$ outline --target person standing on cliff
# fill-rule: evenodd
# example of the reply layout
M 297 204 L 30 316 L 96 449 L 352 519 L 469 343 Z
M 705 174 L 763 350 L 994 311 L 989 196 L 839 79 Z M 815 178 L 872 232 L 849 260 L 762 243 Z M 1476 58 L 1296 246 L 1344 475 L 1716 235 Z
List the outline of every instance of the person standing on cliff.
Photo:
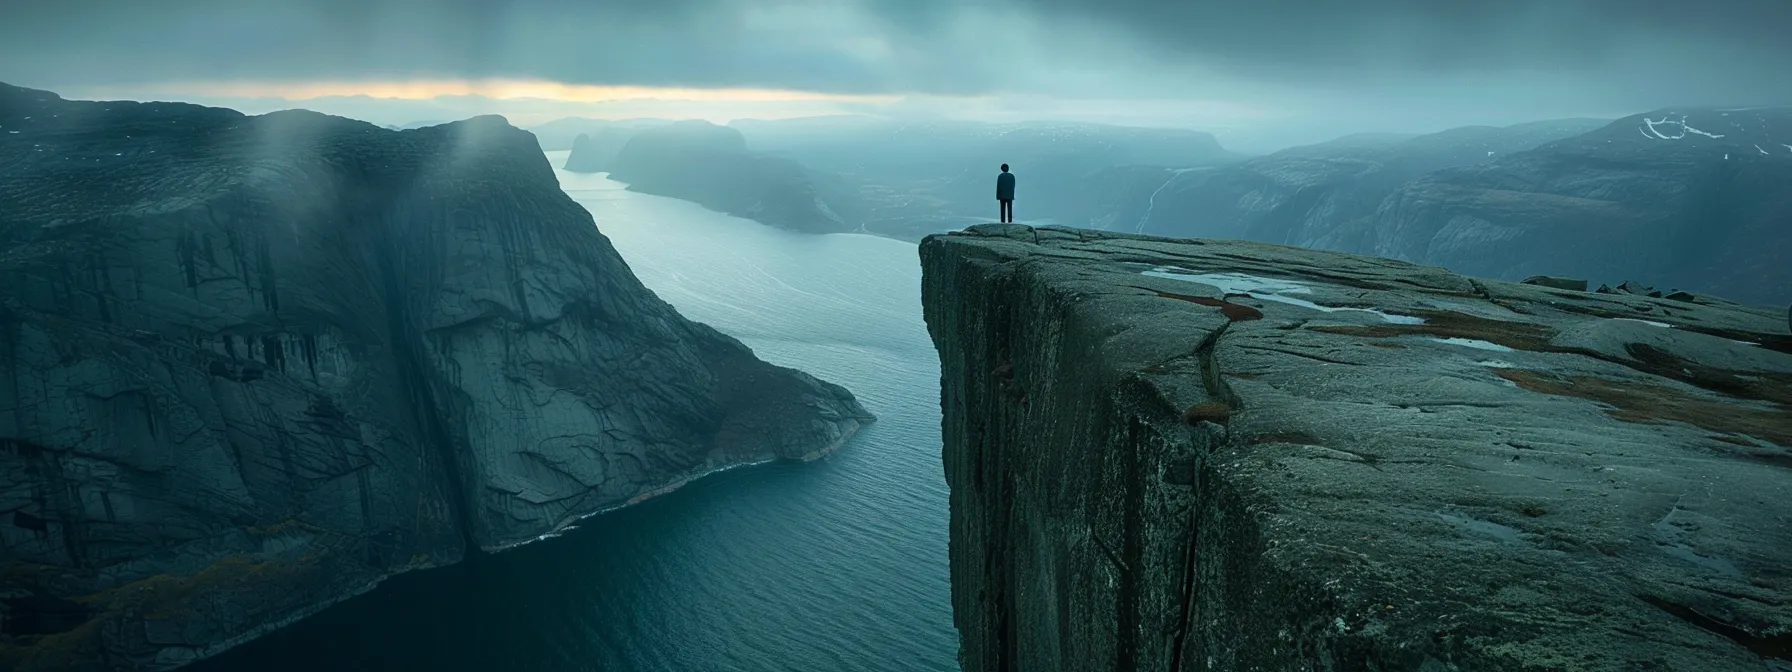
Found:
M 1010 171 L 1008 164 L 1002 164 L 1000 168 L 1001 172 L 998 177 L 996 192 L 996 197 L 1000 204 L 1000 215 L 1002 223 L 1013 223 L 1012 204 L 1014 198 L 1016 178 Z

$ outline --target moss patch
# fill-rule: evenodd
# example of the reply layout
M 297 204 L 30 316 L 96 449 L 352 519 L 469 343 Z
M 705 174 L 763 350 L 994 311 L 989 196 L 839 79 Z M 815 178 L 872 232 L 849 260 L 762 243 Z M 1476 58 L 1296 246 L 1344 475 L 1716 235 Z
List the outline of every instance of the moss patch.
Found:
M 1788 413 L 1792 415 L 1792 375 L 1763 373 L 1743 375 L 1733 371 L 1708 366 L 1680 357 L 1645 344 L 1633 343 L 1626 346 L 1626 351 L 1635 361 L 1631 366 L 1646 373 L 1674 379 L 1705 389 L 1741 398 L 1772 402 L 1788 407 Z
M 1605 413 L 1619 420 L 1636 423 L 1679 422 L 1726 434 L 1737 434 L 1751 436 L 1784 446 L 1792 446 L 1792 410 L 1748 408 L 1719 400 L 1701 397 L 1658 385 L 1585 376 L 1560 377 L 1546 372 L 1522 369 L 1496 369 L 1495 374 L 1533 392 L 1592 400 L 1612 406 Z M 1773 454 L 1748 455 L 1765 460 L 1774 459 Z
M 1426 322 L 1419 324 L 1328 325 L 1309 326 L 1310 330 L 1327 333 L 1374 338 L 1420 335 L 1441 338 L 1456 338 L 1486 341 L 1519 350 L 1536 351 L 1554 351 L 1549 341 L 1557 332 L 1546 325 L 1481 318 L 1454 311 L 1420 309 L 1412 311 L 1413 316 L 1423 318 Z
M 0 564 L 0 586 L 22 586 L 35 589 L 57 574 L 68 570 L 64 567 L 19 561 L 11 561 Z
M 1412 335 L 1480 340 L 1519 350 L 1581 355 L 1626 366 L 1640 372 L 1671 379 L 1716 392 L 1744 399 L 1772 402 L 1787 407 L 1787 413 L 1792 414 L 1792 375 L 1767 373 L 1749 374 L 1707 366 L 1642 343 L 1630 343 L 1625 346 L 1629 358 L 1613 356 L 1587 349 L 1555 346 L 1550 341 L 1557 331 L 1545 325 L 1480 318 L 1452 311 L 1418 310 L 1412 312 L 1428 321 L 1422 324 L 1322 325 L 1306 327 L 1317 332 L 1372 338 L 1383 338 Z
M 196 574 L 185 576 L 158 574 L 92 595 L 79 597 L 74 601 L 93 606 L 96 612 L 94 618 L 68 631 L 41 637 L 25 645 L 0 647 L 0 669 L 34 672 L 69 669 L 83 664 L 103 662 L 102 634 L 107 630 L 139 620 L 194 618 L 193 604 L 205 604 L 211 596 L 226 595 L 239 599 L 243 596 L 278 591 L 280 586 L 298 583 L 320 569 L 315 561 L 288 562 L 257 560 L 242 556 L 225 556 Z

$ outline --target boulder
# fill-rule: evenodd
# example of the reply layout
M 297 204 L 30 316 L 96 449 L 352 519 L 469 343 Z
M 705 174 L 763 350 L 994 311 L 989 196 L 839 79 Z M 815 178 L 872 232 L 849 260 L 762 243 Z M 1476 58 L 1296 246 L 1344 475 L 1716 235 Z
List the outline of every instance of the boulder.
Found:
M 1523 284 L 1537 285 L 1572 291 L 1587 291 L 1588 281 L 1581 279 L 1572 279 L 1541 275 L 1537 275 L 1524 279 Z

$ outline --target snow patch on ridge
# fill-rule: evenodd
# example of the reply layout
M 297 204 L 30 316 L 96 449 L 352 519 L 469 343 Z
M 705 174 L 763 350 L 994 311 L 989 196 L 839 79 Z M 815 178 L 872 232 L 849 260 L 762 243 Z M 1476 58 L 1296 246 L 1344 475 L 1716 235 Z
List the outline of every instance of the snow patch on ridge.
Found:
M 1645 136 L 1654 139 L 1673 140 L 1684 139 L 1689 134 L 1704 136 L 1709 138 L 1718 139 L 1725 137 L 1725 134 L 1715 134 L 1691 127 L 1686 122 L 1686 116 L 1682 115 L 1677 119 L 1671 119 L 1667 115 L 1658 120 L 1643 118 L 1644 126 L 1638 128 Z M 1666 135 L 1657 126 L 1678 127 L 1678 133 L 1674 135 Z

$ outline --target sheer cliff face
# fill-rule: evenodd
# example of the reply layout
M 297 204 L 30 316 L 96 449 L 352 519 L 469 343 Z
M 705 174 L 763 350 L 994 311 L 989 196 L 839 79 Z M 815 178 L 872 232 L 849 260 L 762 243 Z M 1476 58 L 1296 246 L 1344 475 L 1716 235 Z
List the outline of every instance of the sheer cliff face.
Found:
M 922 242 L 925 317 L 941 357 L 945 472 L 951 489 L 951 563 L 955 617 L 966 671 L 1091 670 L 1578 670 L 1693 669 L 1755 672 L 1786 663 L 1792 620 L 1792 479 L 1785 478 L 1792 441 L 1792 344 L 1784 315 L 1704 297 L 1682 301 L 1568 291 L 1467 277 L 1390 260 L 1234 241 L 1188 241 L 1070 230 L 988 225 Z
M 69 102 L 42 91 L 0 87 L 0 667 L 166 667 L 205 655 L 366 588 L 394 571 L 453 562 L 473 548 L 493 549 L 535 538 L 588 514 L 654 494 L 712 468 L 749 461 L 813 456 L 839 446 L 868 416 L 844 389 L 762 362 L 739 342 L 685 319 L 639 284 L 584 210 L 561 193 L 532 137 L 494 117 L 405 132 L 299 111 L 256 117 L 187 105 Z

